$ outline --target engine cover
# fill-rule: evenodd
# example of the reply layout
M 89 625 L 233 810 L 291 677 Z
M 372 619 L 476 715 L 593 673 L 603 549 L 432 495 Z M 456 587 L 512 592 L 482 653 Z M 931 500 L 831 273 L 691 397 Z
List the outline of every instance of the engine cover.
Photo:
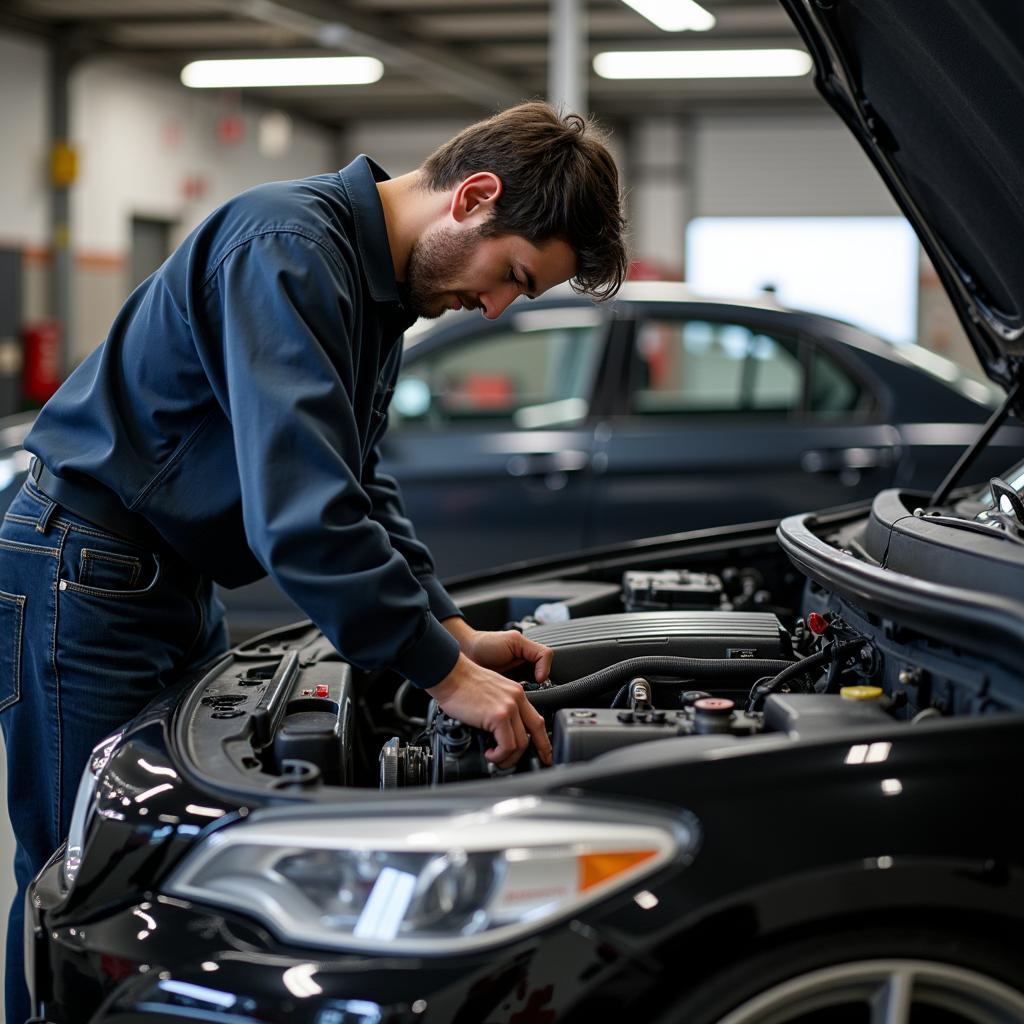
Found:
M 630 658 L 651 655 L 722 659 L 739 658 L 789 658 L 792 654 L 789 636 L 775 614 L 756 612 L 676 611 L 668 612 L 625 613 L 585 617 L 562 623 L 526 627 L 524 635 L 555 650 L 551 681 L 561 683 L 576 679 Z

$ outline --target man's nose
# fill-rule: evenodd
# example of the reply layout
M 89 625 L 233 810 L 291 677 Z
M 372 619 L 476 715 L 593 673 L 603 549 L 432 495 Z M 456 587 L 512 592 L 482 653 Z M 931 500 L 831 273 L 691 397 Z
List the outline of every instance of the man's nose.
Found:
M 480 295 L 480 300 L 484 307 L 484 317 L 489 320 L 497 319 L 501 314 L 516 297 L 518 293 L 517 289 L 513 286 L 508 288 L 494 290 Z

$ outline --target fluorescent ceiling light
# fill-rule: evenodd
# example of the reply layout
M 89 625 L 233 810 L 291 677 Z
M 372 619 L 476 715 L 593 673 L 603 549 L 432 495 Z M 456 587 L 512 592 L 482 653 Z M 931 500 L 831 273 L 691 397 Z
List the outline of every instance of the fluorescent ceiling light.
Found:
M 813 66 L 810 57 L 803 51 L 791 49 L 767 49 L 759 50 L 621 51 L 602 52 L 593 59 L 593 68 L 600 77 L 608 79 L 673 79 L 795 77 L 806 74 Z
M 666 31 L 707 31 L 714 27 L 716 20 L 712 14 L 693 0 L 623 0 L 626 4 L 660 28 Z
M 278 58 L 207 60 L 194 61 L 183 68 L 180 76 L 183 84 L 192 88 L 225 88 L 314 86 L 369 84 L 381 79 L 384 65 L 376 58 L 357 56 L 352 57 Z

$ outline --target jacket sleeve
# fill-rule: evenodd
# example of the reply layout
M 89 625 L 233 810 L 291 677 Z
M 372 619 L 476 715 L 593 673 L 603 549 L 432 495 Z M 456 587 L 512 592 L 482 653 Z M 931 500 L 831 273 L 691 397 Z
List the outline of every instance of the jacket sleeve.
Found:
M 278 230 L 261 234 L 239 243 L 221 259 L 202 287 L 207 331 L 196 337 L 197 349 L 217 399 L 231 423 L 241 489 L 243 518 L 249 546 L 266 570 L 318 626 L 346 659 L 363 668 L 393 667 L 420 686 L 433 686 L 449 673 L 458 657 L 458 645 L 430 610 L 429 596 L 374 514 L 374 502 L 360 483 L 363 453 L 356 409 L 373 396 L 357 394 L 358 340 L 352 337 L 353 296 L 358 294 L 349 270 L 335 252 L 299 231 Z

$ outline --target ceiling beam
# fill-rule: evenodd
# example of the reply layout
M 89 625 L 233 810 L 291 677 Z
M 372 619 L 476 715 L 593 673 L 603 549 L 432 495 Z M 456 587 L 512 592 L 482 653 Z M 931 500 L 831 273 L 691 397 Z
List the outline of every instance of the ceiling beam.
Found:
M 223 0 L 224 9 L 235 15 L 285 28 L 308 38 L 322 47 L 372 55 L 464 100 L 487 109 L 515 104 L 525 98 L 522 87 L 513 81 L 475 65 L 463 55 L 439 46 L 419 42 L 380 19 L 360 13 L 346 12 L 343 22 L 334 17 L 334 6 L 318 0 Z

